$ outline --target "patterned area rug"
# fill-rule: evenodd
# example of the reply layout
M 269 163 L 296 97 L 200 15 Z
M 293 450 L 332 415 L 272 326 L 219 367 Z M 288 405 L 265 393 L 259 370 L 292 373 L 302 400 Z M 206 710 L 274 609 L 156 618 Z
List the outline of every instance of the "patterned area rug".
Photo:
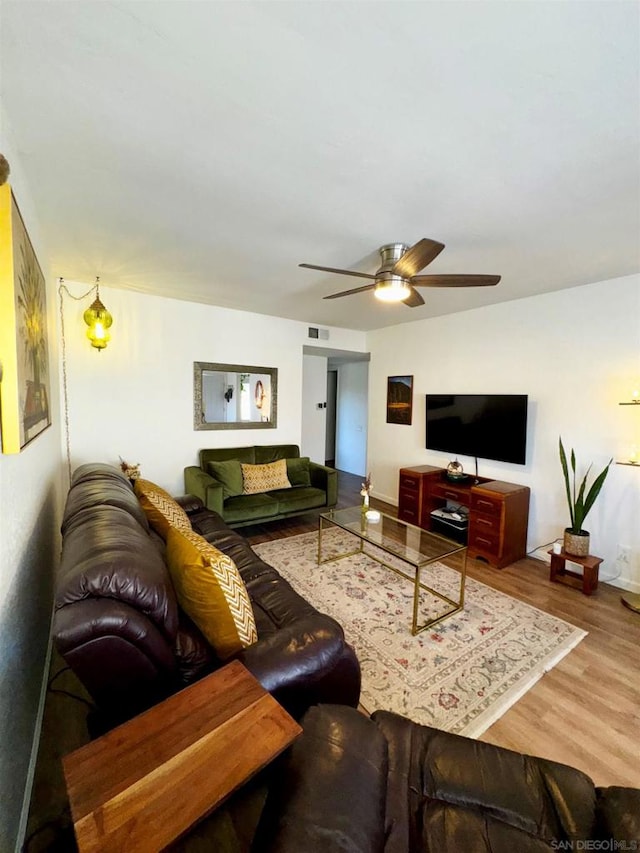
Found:
M 317 566 L 317 534 L 310 533 L 255 545 L 254 550 L 281 573 L 315 607 L 339 620 L 363 667 L 361 704 L 370 712 L 380 708 L 395 711 L 425 725 L 477 738 L 546 673 L 586 636 L 586 632 L 467 577 L 464 611 L 413 637 L 410 630 L 414 585 L 362 553 Z M 423 570 L 423 582 L 455 599 L 459 589 L 460 573 L 438 562 Z M 353 550 L 355 539 L 339 529 L 323 532 L 323 557 Z M 421 595 L 419 622 L 423 623 L 429 614 L 442 613 L 443 602 L 426 592 Z M 386 563 L 396 559 L 385 555 Z

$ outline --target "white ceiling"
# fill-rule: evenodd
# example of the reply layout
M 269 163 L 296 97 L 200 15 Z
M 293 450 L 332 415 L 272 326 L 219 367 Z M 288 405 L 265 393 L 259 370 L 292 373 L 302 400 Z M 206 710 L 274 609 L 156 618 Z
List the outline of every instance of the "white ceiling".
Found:
M 634 273 L 640 271 L 640 5 L 636 2 L 518 2 L 199 2 L 198 1 L 0 2 L 1 94 L 4 113 L 38 209 L 55 276 L 91 283 L 97 274 L 105 284 L 329 325 L 371 329 Z M 446 249 L 424 272 L 501 274 L 498 287 L 461 290 L 422 290 L 426 306 L 382 305 L 369 293 L 323 302 L 323 296 L 367 282 L 297 268 L 303 262 L 375 272 L 380 244 L 399 240 L 412 244 L 424 236 L 446 243 Z

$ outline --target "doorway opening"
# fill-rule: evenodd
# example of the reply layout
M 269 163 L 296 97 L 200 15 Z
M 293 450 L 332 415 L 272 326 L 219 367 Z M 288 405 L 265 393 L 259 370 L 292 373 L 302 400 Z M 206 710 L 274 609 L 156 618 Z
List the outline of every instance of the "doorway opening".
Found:
M 369 354 L 304 345 L 303 354 L 302 454 L 339 470 L 366 477 L 367 457 L 368 378 Z

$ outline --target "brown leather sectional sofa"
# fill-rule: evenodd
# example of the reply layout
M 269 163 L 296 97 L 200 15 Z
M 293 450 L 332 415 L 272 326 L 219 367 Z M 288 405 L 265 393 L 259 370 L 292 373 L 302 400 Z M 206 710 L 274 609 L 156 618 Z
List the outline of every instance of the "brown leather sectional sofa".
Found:
M 95 700 L 102 728 L 132 716 L 222 665 L 200 631 L 179 607 L 164 557 L 164 541 L 152 531 L 128 479 L 116 468 L 98 463 L 80 466 L 74 474 L 62 521 L 63 544 L 61 562 L 56 582 L 53 634 L 57 649 Z M 335 702 L 357 706 L 360 689 L 360 666 L 353 650 L 346 642 L 340 624 L 311 606 L 270 566 L 263 562 L 240 535 L 231 530 L 217 514 L 204 508 L 198 498 L 188 498 L 182 501 L 195 531 L 234 559 L 251 598 L 259 639 L 237 657 L 290 712 L 297 716 L 315 702 Z
M 337 623 L 308 605 L 274 569 L 261 561 L 240 535 L 194 497 L 181 500 L 195 530 L 234 559 L 249 591 L 260 639 L 238 657 L 291 712 L 302 717 L 303 734 L 286 753 L 171 848 L 174 853 L 199 853 L 204 850 L 244 853 L 538 853 L 556 850 L 640 850 L 640 790 L 621 787 L 597 788 L 586 775 L 570 767 L 418 725 L 401 716 L 381 711 L 368 718 L 356 709 L 360 684 L 359 662 Z M 74 475 L 63 519 L 63 552 L 56 592 L 54 635 L 57 648 L 91 693 L 108 723 L 123 720 L 221 665 L 200 633 L 179 609 L 164 560 L 162 541 L 151 530 L 129 483 L 117 469 L 97 464 L 81 466 Z

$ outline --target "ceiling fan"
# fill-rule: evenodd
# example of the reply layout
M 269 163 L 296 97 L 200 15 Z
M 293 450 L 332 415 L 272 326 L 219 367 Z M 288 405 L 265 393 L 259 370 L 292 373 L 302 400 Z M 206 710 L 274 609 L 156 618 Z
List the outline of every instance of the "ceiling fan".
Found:
M 417 273 L 433 261 L 445 247 L 442 243 L 424 237 L 411 247 L 403 243 L 386 244 L 380 248 L 381 266 L 375 274 L 367 274 L 362 272 L 301 263 L 300 267 L 370 279 L 373 283 L 326 296 L 325 299 L 332 299 L 372 290 L 377 298 L 389 302 L 402 302 L 413 309 L 425 303 L 416 287 L 467 287 L 496 285 L 502 277 L 493 275 L 417 275 Z

